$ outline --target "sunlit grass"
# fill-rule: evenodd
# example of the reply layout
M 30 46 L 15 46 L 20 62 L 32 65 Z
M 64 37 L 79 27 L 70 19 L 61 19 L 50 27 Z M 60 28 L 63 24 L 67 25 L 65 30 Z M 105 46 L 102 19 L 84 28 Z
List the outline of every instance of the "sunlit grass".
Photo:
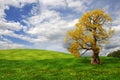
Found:
M 72 58 L 74 56 L 70 56 L 72 55 L 62 53 L 62 54 L 59 52 L 52 51 L 42 50 L 27 49 L 12 49 L 10 50 L 0 50 L 0 59 L 11 60 L 37 60 L 50 59 L 65 58 L 70 58 L 71 57 Z
M 102 61 L 102 64 L 100 65 L 91 65 L 90 62 L 90 57 L 75 58 L 72 56 L 71 55 L 58 52 L 49 51 L 41 50 L 6 50 L 4 51 L 0 51 L 0 80 L 119 80 L 120 78 L 120 59 L 118 58 L 105 57 L 101 57 Z M 46 55 L 48 56 L 45 56 Z

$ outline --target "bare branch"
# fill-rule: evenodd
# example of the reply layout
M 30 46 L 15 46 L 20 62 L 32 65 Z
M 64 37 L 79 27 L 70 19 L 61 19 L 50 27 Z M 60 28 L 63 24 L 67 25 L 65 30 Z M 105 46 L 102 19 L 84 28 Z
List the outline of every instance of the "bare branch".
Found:
M 88 50 L 87 48 L 81 55 L 81 56 L 85 54 Z

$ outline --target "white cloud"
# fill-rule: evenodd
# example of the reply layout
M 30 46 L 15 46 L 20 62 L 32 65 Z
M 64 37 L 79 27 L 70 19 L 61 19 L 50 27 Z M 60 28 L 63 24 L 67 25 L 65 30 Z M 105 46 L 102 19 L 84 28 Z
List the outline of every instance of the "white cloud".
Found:
M 14 43 L 9 43 L 4 41 L 0 41 L 0 49 L 8 49 L 21 48 L 25 48 L 25 45 Z
M 12 37 L 26 41 L 32 43 L 36 44 L 40 44 L 40 43 L 48 41 L 46 37 L 42 36 L 38 36 L 37 38 L 33 38 L 29 36 L 27 36 L 20 34 L 15 34 L 14 31 L 6 30 L 0 30 L 0 35 L 3 35 Z
M 65 0 L 39 0 L 45 9 L 46 8 L 56 8 L 65 7 L 65 5 L 66 7 Z
M 13 22 L 4 20 L 0 20 L 0 29 L 6 30 L 6 29 L 18 31 L 24 27 L 25 26 L 23 26 L 18 22 Z
M 86 1 L 86 0 L 66 0 L 68 8 L 71 8 L 71 10 L 75 11 L 76 13 L 80 13 L 81 11 L 82 13 L 85 12 L 87 8 L 87 6 L 85 6 L 90 4 L 92 2 L 92 0 Z M 85 5 L 85 4 L 87 4 Z
M 35 0 L 1 0 L 0 3 L 4 5 L 9 5 L 21 8 L 26 4 L 35 3 L 37 1 Z
M 72 25 L 73 27 L 76 21 L 76 19 L 74 20 L 69 20 L 69 21 L 62 19 L 62 17 L 58 14 L 61 14 L 55 11 L 50 10 L 46 10 L 42 12 L 40 13 L 42 14 L 34 16 L 29 18 L 27 21 L 28 24 L 34 25 L 35 26 L 28 29 L 30 30 L 25 31 L 28 33 L 32 35 L 35 35 L 39 37 L 40 39 L 42 35 L 43 39 L 44 37 L 43 41 L 45 39 L 50 42 L 56 41 L 60 41 L 63 40 L 64 37 L 66 33 L 66 31 L 72 28 Z
M 68 9 L 76 14 L 80 13 L 80 14 L 88 10 L 89 6 L 93 0 L 88 0 L 90 1 L 84 0 L 0 0 L 0 24 L 0 35 L 5 35 L 17 38 L 23 40 L 27 41 L 34 44 L 33 46 L 37 48 L 42 48 L 47 49 L 56 50 L 60 51 L 61 50 L 65 51 L 62 45 L 64 40 L 65 35 L 68 30 L 74 28 L 73 26 L 77 21 L 78 20 L 76 16 L 71 15 L 70 13 L 66 11 L 65 13 L 67 13 L 65 16 L 63 12 L 62 14 L 62 10 L 68 10 Z M 27 26 L 23 26 L 20 22 L 16 22 L 8 21 L 4 19 L 6 15 L 4 11 L 5 9 L 9 9 L 9 5 L 12 6 L 19 8 L 21 8 L 25 5 L 31 3 L 36 3 L 37 1 L 38 5 L 38 6 L 33 7 L 31 11 L 32 16 L 23 20 L 23 22 L 27 24 Z M 11 42 L 11 40 L 4 38 L 3 41 L 0 42 L 0 45 L 4 45 L 2 46 L 8 48 L 10 48 L 13 44 L 14 49 L 16 47 L 24 47 L 27 45 L 18 44 Z M 119 17 L 119 11 L 118 14 L 118 18 L 113 22 L 118 25 L 113 27 L 119 32 L 120 30 L 119 26 L 118 26 L 120 22 Z M 117 44 L 120 39 L 117 37 L 119 37 L 118 32 L 114 37 L 111 44 L 110 46 L 114 45 L 116 42 Z M 24 29 L 24 32 L 29 35 L 19 34 L 14 33 L 14 31 L 18 31 L 22 29 Z M 106 10 L 110 10 L 110 6 L 107 6 L 103 8 Z M 70 17 L 69 19 L 66 17 L 71 16 L 72 16 L 72 18 Z M 35 36 L 36 37 L 31 37 L 31 36 Z M 104 50 L 108 50 L 106 49 L 104 48 Z M 90 8 L 92 6 L 91 4 Z M 61 11 L 61 12 L 59 11 L 60 9 Z M 5 45 L 2 44 L 7 44 Z M 78 14 L 77 16 L 79 16 Z M 119 40 L 116 40 L 117 39 Z
M 14 43 L 10 40 L 5 38 L 4 37 L 0 35 L 0 49 L 8 49 L 21 48 L 25 48 L 26 46 L 22 44 Z M 4 32 L 7 33 L 9 32 Z
M 118 25 L 120 25 L 120 10 L 119 10 L 114 13 L 115 17 L 114 19 L 115 19 L 113 22 L 113 24 Z
M 41 1 L 40 1 L 42 5 L 42 9 L 41 14 L 36 15 L 31 17 L 26 20 L 28 21 L 24 20 L 25 21 L 31 26 L 32 25 L 34 26 L 30 28 L 28 26 L 27 30 L 26 27 L 22 26 L 20 23 L 16 22 L 1 21 L 2 24 L 0 26 L 2 30 L 0 31 L 3 33 L 0 33 L 1 35 L 5 35 L 17 38 L 28 41 L 29 42 L 31 42 L 37 44 L 42 42 L 46 42 L 53 41 L 51 42 L 63 41 L 63 40 L 66 30 L 70 29 L 74 24 L 74 20 L 72 21 L 71 19 L 69 22 L 61 18 L 60 13 L 55 11 L 56 10 L 48 10 L 50 9 L 46 7 L 57 7 L 55 8 L 65 7 L 66 5 L 65 1 L 63 0 L 59 1 L 53 0 L 43 0 Z M 1 4 L 5 5 L 8 4 L 6 5 L 11 5 L 17 7 L 21 7 L 25 5 L 23 4 L 30 3 L 34 2 L 34 0 L 22 0 L 16 1 L 12 0 L 10 3 L 10 1 L 6 1 L 6 4 L 4 0 Z M 32 38 L 28 36 L 15 34 L 13 31 L 9 31 L 12 30 L 17 30 L 17 31 L 21 29 L 25 29 L 23 30 L 27 32 L 26 33 L 37 36 L 36 38 Z M 32 8 L 34 9 L 30 12 L 36 14 L 33 12 L 35 12 L 37 8 Z M 5 7 L 3 10 L 6 9 Z M 6 30 L 9 29 L 11 30 Z
M 42 10 L 40 14 L 33 16 L 29 18 L 28 17 L 27 23 L 33 25 L 34 26 L 39 24 L 45 21 L 45 22 L 50 21 L 54 21 L 54 19 L 59 19 L 60 17 L 58 12 L 51 10 Z
M 34 3 L 37 1 L 35 0 L 0 0 L 0 18 L 6 17 L 5 16 L 5 12 L 4 11 L 5 9 L 9 9 L 9 6 L 14 6 L 15 7 L 22 8 L 24 5 Z

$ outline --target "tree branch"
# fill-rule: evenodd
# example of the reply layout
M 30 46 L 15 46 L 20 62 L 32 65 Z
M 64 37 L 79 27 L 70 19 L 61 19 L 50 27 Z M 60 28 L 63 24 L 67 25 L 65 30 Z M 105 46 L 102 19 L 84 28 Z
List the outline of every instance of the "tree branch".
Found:
M 87 48 L 80 56 L 84 55 L 88 50 Z

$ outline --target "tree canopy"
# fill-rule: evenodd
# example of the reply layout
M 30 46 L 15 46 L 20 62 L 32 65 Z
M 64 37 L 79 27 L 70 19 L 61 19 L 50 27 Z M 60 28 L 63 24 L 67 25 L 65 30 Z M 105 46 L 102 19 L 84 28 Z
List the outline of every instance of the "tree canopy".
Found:
M 106 56 L 111 57 L 115 57 L 120 58 L 120 50 L 118 50 L 116 51 L 111 52 Z
M 67 32 L 66 41 L 66 42 L 71 41 L 71 45 L 69 46 L 68 51 L 70 52 L 77 57 L 80 57 L 80 50 L 91 50 L 96 54 L 98 54 L 99 53 L 102 46 L 101 44 L 107 43 L 109 38 L 110 38 L 114 31 L 114 30 L 111 29 L 110 26 L 107 25 L 110 24 L 112 21 L 112 19 L 109 14 L 106 14 L 103 10 L 99 9 L 91 11 L 85 13 L 78 21 L 75 25 L 75 28 L 74 29 Z

